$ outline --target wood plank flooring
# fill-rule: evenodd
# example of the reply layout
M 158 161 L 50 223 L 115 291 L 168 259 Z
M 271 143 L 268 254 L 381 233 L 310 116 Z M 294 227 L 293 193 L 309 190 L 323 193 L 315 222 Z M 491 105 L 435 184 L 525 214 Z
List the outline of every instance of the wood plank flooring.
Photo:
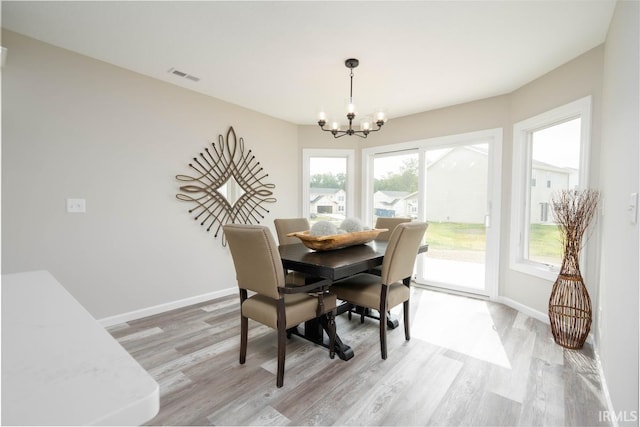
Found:
M 276 332 L 250 320 L 247 360 L 243 366 L 238 363 L 239 343 L 239 298 L 234 296 L 192 306 L 111 327 L 109 331 L 160 384 L 161 406 L 158 414 L 148 425 L 314 425 L 477 426 L 601 426 L 600 414 L 606 407 L 596 363 L 590 346 L 578 351 L 565 350 L 553 342 L 549 326 L 500 304 L 413 287 L 411 301 L 411 341 L 405 341 L 403 327 L 388 331 L 388 360 L 380 359 L 377 322 L 369 318 L 362 324 L 356 315 L 350 322 L 345 314 L 337 318 L 338 334 L 356 353 L 350 361 L 329 358 L 327 350 L 294 336 L 288 341 L 284 387 L 278 390 L 275 385 L 276 359 Z M 399 306 L 393 313 L 402 314 Z

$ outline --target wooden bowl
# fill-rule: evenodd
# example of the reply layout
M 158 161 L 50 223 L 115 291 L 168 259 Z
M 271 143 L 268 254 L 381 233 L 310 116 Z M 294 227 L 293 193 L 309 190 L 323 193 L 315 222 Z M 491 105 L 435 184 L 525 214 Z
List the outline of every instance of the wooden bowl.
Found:
M 305 246 L 316 251 L 326 251 L 367 243 L 375 239 L 381 232 L 388 231 L 388 229 L 372 229 L 359 232 L 355 232 L 322 236 L 311 236 L 308 231 L 294 232 L 286 235 L 298 237 Z

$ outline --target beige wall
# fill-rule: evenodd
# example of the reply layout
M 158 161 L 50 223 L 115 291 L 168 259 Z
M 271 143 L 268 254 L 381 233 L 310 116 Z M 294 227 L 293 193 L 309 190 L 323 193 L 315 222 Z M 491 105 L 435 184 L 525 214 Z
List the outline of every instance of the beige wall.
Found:
M 179 184 L 175 179 L 176 174 L 190 174 L 187 164 L 231 125 L 269 174 L 268 182 L 275 183 L 278 202 L 267 207 L 272 211 L 262 222 L 272 227 L 274 217 L 298 215 L 300 157 L 297 150 L 297 126 L 137 74 L 9 32 L 3 32 L 2 44 L 9 52 L 2 76 L 2 274 L 38 269 L 49 270 L 97 319 L 236 288 L 235 273 L 227 249 L 188 214 L 189 204 L 176 200 Z M 86 214 L 66 214 L 65 198 L 86 198 Z
M 630 193 L 638 193 L 640 176 L 638 172 L 640 136 L 639 82 L 640 78 L 640 3 L 636 1 L 618 1 L 605 46 L 602 115 L 602 144 L 597 155 L 600 166 L 600 187 L 603 197 L 603 215 L 600 219 L 601 245 L 600 293 L 595 305 L 601 317 L 595 328 L 597 344 L 612 403 L 616 412 L 628 420 L 620 425 L 638 425 L 638 376 L 639 320 L 638 316 L 639 294 L 639 226 L 630 222 L 627 209 Z

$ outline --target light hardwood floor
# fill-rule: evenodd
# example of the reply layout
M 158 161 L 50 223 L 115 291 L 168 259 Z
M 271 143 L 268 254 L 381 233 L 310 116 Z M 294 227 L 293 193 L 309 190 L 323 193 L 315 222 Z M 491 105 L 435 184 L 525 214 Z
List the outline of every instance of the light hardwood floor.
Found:
M 246 364 L 239 365 L 239 298 L 234 296 L 192 306 L 111 327 L 109 331 L 160 384 L 161 409 L 149 425 L 361 425 L 510 426 L 586 426 L 609 425 L 601 420 L 606 407 L 597 367 L 590 346 L 578 351 L 565 350 L 553 342 L 549 326 L 500 304 L 412 287 L 411 303 L 411 341 L 405 341 L 403 327 L 388 331 L 388 360 L 380 359 L 378 328 L 375 320 L 367 319 L 363 325 L 356 316 L 350 322 L 345 314 L 337 318 L 338 335 L 354 349 L 355 357 L 349 361 L 329 358 L 327 350 L 294 336 L 288 341 L 284 385 L 280 390 L 275 387 L 276 353 L 276 332 L 251 320 Z

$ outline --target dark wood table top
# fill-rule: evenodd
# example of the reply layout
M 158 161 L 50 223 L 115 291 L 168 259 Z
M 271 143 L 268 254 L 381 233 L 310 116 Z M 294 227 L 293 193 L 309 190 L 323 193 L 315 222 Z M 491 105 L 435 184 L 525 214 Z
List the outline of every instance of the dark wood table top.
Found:
M 316 276 L 330 279 L 334 281 L 362 272 L 382 264 L 387 242 L 375 242 L 328 251 L 315 251 L 306 247 L 302 243 L 279 246 L 280 255 L 285 269 L 297 271 L 312 276 Z
M 327 278 L 335 281 L 356 274 L 367 271 L 382 264 L 387 245 L 387 241 L 373 241 L 368 243 L 329 251 L 315 251 L 306 247 L 302 243 L 279 246 L 280 255 L 285 269 L 296 271 L 312 276 Z M 422 245 L 419 249 L 418 253 L 427 252 L 427 245 Z

